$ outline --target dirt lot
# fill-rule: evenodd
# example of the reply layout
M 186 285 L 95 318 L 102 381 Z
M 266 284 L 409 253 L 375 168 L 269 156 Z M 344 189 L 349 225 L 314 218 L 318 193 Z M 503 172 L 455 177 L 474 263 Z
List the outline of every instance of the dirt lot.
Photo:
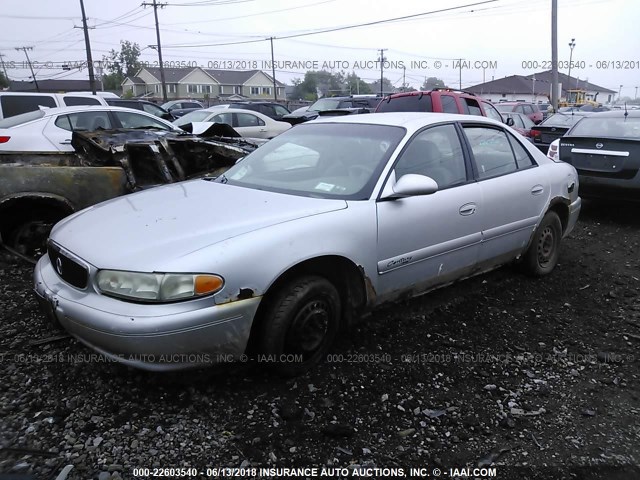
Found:
M 68 479 L 134 478 L 134 467 L 194 467 L 206 474 L 206 467 L 335 467 L 402 468 L 408 477 L 410 467 L 440 468 L 443 477 L 456 477 L 454 468 L 494 465 L 499 479 L 530 478 L 640 478 L 640 218 L 630 206 L 586 203 L 578 227 L 564 244 L 559 267 L 545 279 L 530 279 L 507 267 L 438 292 L 376 312 L 340 342 L 324 364 L 301 378 L 285 380 L 265 374 L 259 365 L 175 374 L 151 374 L 108 363 L 70 338 L 39 344 L 32 343 L 55 334 L 46 327 L 31 294 L 31 267 L 0 253 L 0 472 L 26 475 L 20 478 L 53 478 L 67 465 L 74 465 Z

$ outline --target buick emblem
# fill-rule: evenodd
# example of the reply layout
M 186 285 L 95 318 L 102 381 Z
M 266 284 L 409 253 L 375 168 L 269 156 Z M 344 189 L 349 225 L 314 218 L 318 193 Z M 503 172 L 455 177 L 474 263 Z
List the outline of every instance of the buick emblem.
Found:
M 62 262 L 60 257 L 59 256 L 56 260 L 56 269 L 59 275 L 62 275 Z
M 601 149 L 603 147 L 603 143 L 598 143 L 594 146 L 596 146 L 596 148 Z

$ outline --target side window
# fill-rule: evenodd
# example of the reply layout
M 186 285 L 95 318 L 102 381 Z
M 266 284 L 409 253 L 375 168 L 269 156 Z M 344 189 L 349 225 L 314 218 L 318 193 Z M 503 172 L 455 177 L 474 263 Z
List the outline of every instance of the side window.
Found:
M 482 112 L 476 100 L 464 98 L 460 98 L 465 106 L 466 106 L 465 111 L 466 109 L 465 113 L 469 113 L 467 114 L 482 116 Z
M 55 99 L 51 96 L 41 95 L 4 95 L 0 97 L 0 101 L 2 108 L 3 118 L 7 118 L 13 116 L 33 111 L 38 111 L 40 106 L 47 107 L 56 107 L 57 105 Z
M 145 115 L 134 113 L 117 111 L 112 113 L 114 113 L 121 124 L 123 128 L 130 128 L 134 129 L 141 128 L 155 128 L 163 130 L 171 130 L 168 126 L 161 122 L 155 119 Z
M 479 178 L 483 179 L 506 174 L 517 170 L 516 162 L 508 139 L 505 132 L 499 129 L 485 127 L 467 126 L 464 129 L 472 150 Z
M 145 104 L 142 104 L 142 109 L 146 112 L 153 115 L 160 116 L 164 114 L 164 113 L 161 108 L 155 105 L 151 104 Z
M 73 129 L 69 119 L 68 115 L 64 115 L 57 117 L 54 123 L 57 127 L 61 128 L 68 131 L 72 131 Z
M 111 129 L 112 127 L 108 112 L 104 111 L 93 111 L 91 112 L 82 112 L 66 115 L 67 119 L 66 121 L 60 118 L 56 120 L 55 124 L 60 127 L 66 129 L 65 126 L 70 124 L 71 130 L 94 131 L 100 129 Z M 61 121 L 61 125 L 58 125 L 58 120 Z
M 437 183 L 440 190 L 466 182 L 466 171 L 464 158 L 460 142 L 455 128 L 453 124 L 433 127 L 423 131 L 413 138 L 403 152 L 395 167 L 396 179 L 407 174 L 418 174 L 432 177 Z
M 246 113 L 237 113 L 237 127 L 250 127 L 261 126 L 265 125 L 264 121 L 257 117 L 257 116 Z
M 92 105 L 102 105 L 98 99 L 90 97 L 74 96 L 63 96 L 63 100 L 66 106 Z
M 289 114 L 289 113 L 286 108 L 283 107 L 279 105 L 275 105 L 274 108 L 277 116 L 283 116 Z
M 503 119 L 501 115 L 496 108 L 492 105 L 488 103 L 484 102 L 483 104 L 487 117 L 494 119 L 498 121 L 503 122 Z
M 192 102 L 187 102 L 182 104 L 184 106 L 181 108 L 202 108 L 202 106 L 200 104 Z
M 524 113 L 528 115 L 529 114 L 533 114 L 534 112 L 533 108 L 529 105 L 525 105 L 524 108 Z
M 518 169 L 524 169 L 536 165 L 528 152 L 516 138 L 510 134 L 508 136 L 514 152 Z
M 221 123 L 233 126 L 232 114 L 230 113 L 222 113 L 224 114 L 219 114 L 214 117 L 213 120 L 216 123 Z
M 454 97 L 450 95 L 441 95 L 442 108 L 444 113 L 459 113 L 457 105 Z
M 515 109 L 513 111 L 520 113 L 524 113 L 524 107 L 521 105 L 517 105 Z
M 525 128 L 523 121 L 523 117 L 520 115 L 514 115 L 513 117 L 515 122 L 515 126 L 516 126 L 519 128 Z

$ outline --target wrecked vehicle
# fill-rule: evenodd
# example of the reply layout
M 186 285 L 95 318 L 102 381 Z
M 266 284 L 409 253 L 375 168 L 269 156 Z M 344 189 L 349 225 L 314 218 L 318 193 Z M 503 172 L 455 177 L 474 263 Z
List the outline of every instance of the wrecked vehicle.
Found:
M 239 159 L 255 149 L 257 144 L 240 138 L 236 131 L 225 125 L 209 124 L 209 128 L 197 136 L 186 132 L 160 132 L 151 130 L 123 129 L 89 132 L 73 131 L 71 142 L 75 152 L 18 153 L 0 152 L 0 233 L 5 244 L 20 254 L 32 257 L 44 252 L 45 241 L 53 225 L 62 218 L 91 205 L 122 195 L 162 184 L 171 183 L 206 175 L 217 175 L 230 167 Z
M 387 301 L 413 296 L 516 260 L 526 272 L 536 276 L 550 273 L 558 261 L 561 238 L 571 232 L 579 215 L 578 176 L 572 166 L 547 159 L 537 148 L 503 123 L 483 117 L 425 113 L 384 113 L 320 119 L 292 128 L 256 150 L 215 179 L 201 179 L 165 186 L 102 203 L 61 221 L 52 229 L 47 254 L 40 259 L 34 273 L 35 291 L 48 318 L 90 347 L 116 361 L 148 370 L 167 370 L 247 359 L 246 355 L 259 354 L 282 374 L 299 374 L 323 359 L 339 331 L 364 311 Z

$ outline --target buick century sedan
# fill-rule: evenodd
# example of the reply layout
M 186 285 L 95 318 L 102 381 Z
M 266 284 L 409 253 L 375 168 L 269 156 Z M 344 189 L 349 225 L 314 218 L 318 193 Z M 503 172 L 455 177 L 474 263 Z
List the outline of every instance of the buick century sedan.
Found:
M 384 302 L 417 295 L 515 261 L 530 275 L 548 275 L 557 264 L 561 239 L 572 231 L 579 214 L 578 177 L 572 165 L 552 161 L 508 126 L 488 118 L 428 113 L 382 113 L 321 119 L 294 127 L 240 160 L 223 175 L 163 186 L 92 206 L 59 222 L 51 232 L 47 251 L 35 268 L 35 290 L 49 319 L 93 349 L 117 361 L 145 369 L 164 370 L 197 366 L 223 359 L 265 358 L 293 360 L 274 364 L 282 374 L 300 374 L 322 359 L 339 332 L 368 310 Z

